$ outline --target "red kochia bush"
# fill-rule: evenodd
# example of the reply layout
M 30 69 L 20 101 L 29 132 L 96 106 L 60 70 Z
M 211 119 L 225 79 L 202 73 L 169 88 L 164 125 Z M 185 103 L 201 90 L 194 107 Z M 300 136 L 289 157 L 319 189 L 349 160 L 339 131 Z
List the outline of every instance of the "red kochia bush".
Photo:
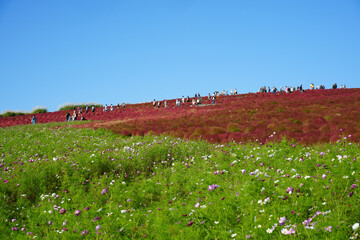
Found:
M 149 132 L 153 134 L 162 134 L 194 139 L 205 139 L 211 142 L 240 141 L 279 139 L 283 137 L 293 138 L 299 142 L 311 144 L 311 143 L 326 142 L 337 140 L 340 133 L 338 129 L 344 129 L 343 134 L 351 134 L 356 141 L 360 136 L 360 89 L 330 89 L 328 90 L 309 90 L 303 93 L 297 92 L 291 94 L 281 93 L 274 94 L 270 93 L 252 93 L 233 96 L 219 97 L 215 105 L 175 107 L 175 100 L 168 100 L 168 108 L 153 108 L 151 102 L 142 104 L 128 105 L 123 109 L 115 108 L 113 112 L 104 112 L 99 108 L 93 113 L 83 114 L 86 119 L 97 121 L 88 123 L 84 126 L 98 128 L 98 127 L 107 128 L 124 135 L 141 135 Z M 37 123 L 58 122 L 64 122 L 66 111 L 36 114 Z M 13 117 L 0 117 L 0 127 L 4 127 L 31 123 L 29 116 L 17 116 Z

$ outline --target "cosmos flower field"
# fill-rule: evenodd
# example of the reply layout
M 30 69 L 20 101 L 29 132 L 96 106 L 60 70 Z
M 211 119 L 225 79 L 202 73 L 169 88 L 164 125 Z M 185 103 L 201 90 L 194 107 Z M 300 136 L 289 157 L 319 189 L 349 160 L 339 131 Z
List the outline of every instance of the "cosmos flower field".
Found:
M 359 146 L 350 134 L 338 130 L 339 140 L 331 144 L 302 145 L 284 140 L 275 143 L 270 140 L 263 144 L 256 142 L 243 143 L 211 144 L 201 140 L 191 141 L 173 137 L 152 135 L 125 137 L 103 129 L 76 128 L 73 123 L 54 123 L 0 128 L 0 239 L 209 239 L 357 239 L 360 230 L 359 165 Z

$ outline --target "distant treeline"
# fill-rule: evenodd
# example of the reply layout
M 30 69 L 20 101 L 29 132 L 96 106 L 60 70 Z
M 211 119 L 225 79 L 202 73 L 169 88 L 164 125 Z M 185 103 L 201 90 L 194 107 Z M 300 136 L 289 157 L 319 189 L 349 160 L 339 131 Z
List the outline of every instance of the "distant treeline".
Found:
M 22 115 L 36 114 L 39 113 L 48 113 L 47 108 L 37 108 L 32 111 L 30 112 L 12 111 L 5 111 L 4 113 L 0 114 L 0 117 L 6 117 L 10 116 L 10 117 Z

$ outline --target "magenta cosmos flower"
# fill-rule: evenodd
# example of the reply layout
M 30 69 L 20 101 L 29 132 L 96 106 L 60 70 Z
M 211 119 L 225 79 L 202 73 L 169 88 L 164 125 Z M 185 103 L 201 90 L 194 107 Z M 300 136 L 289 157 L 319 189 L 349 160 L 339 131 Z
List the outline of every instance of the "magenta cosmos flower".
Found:
M 103 195 L 108 192 L 108 187 L 107 187 L 101 191 L 102 196 Z
M 214 185 L 209 185 L 208 190 L 210 191 L 214 190 L 219 187 L 217 184 L 212 184 Z

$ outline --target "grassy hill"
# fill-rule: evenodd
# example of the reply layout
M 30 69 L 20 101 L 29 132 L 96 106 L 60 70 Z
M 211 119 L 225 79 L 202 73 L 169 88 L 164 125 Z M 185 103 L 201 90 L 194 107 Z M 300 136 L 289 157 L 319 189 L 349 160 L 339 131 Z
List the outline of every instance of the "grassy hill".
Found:
M 85 119 L 93 121 L 84 127 L 99 128 L 105 128 L 124 135 L 142 136 L 149 133 L 157 135 L 165 135 L 187 139 L 204 139 L 213 143 L 241 142 L 256 141 L 264 143 L 270 139 L 280 140 L 285 136 L 289 139 L 294 139 L 298 142 L 306 144 L 334 142 L 338 139 L 340 129 L 346 134 L 352 134 L 354 141 L 360 139 L 360 89 L 330 89 L 326 90 L 310 90 L 301 93 L 297 91 L 293 93 L 253 93 L 228 96 L 220 96 L 213 105 L 210 100 L 204 97 L 201 106 L 192 106 L 191 101 L 175 108 L 175 99 L 168 101 L 168 107 L 154 108 L 151 102 L 140 104 L 127 105 L 125 109 L 115 107 L 113 111 L 104 112 L 102 108 L 97 108 L 95 112 L 83 113 Z M 74 111 L 57 111 L 59 112 L 35 114 L 39 123 L 58 122 L 65 122 L 65 113 Z M 0 127 L 27 124 L 31 123 L 29 116 L 17 116 L 0 118 Z
M 261 93 L 219 97 L 214 105 L 204 98 L 201 106 L 192 106 L 188 103 L 176 108 L 174 100 L 168 101 L 168 108 L 153 108 L 152 103 L 136 104 L 106 112 L 99 108 L 84 115 L 89 121 L 64 123 L 66 111 L 36 114 L 39 123 L 31 126 L 29 116 L 0 117 L 0 235 L 1 239 L 224 239 L 358 239 L 360 212 L 359 184 L 360 178 L 359 123 L 360 89 L 310 90 L 304 93 L 282 94 Z
M 0 205 L 0 239 L 29 239 L 34 237 L 52 239 L 248 239 L 346 239 L 357 236 L 360 216 L 359 179 L 359 145 L 349 141 L 352 137 L 344 136 L 336 143 L 306 147 L 285 141 L 260 145 L 259 143 L 215 145 L 202 141 L 187 141 L 179 138 L 150 136 L 140 137 L 124 137 L 103 129 L 96 130 L 75 128 L 73 124 L 42 124 L 4 128 L 0 129 Z

